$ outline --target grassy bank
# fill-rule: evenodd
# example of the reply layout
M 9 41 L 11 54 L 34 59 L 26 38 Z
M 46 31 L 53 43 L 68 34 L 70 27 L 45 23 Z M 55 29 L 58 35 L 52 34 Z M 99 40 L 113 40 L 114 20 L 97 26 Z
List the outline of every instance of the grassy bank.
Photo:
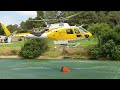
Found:
M 90 57 L 88 53 L 88 50 L 89 46 L 97 44 L 97 39 L 93 38 L 90 40 L 79 40 L 75 42 L 81 42 L 79 43 L 81 44 L 76 47 L 71 47 L 63 49 L 64 48 L 54 48 L 54 41 L 50 39 L 48 39 L 49 43 L 48 46 L 49 44 L 49 50 L 47 52 L 43 53 L 41 57 L 56 58 L 61 57 L 59 58 L 64 58 L 79 59 L 77 58 L 85 59 L 89 59 Z M 24 42 L 16 42 L 12 44 L 0 44 L 0 56 L 7 56 L 14 55 L 12 56 L 16 55 L 19 55 L 19 50 L 20 52 L 21 48 L 24 44 Z

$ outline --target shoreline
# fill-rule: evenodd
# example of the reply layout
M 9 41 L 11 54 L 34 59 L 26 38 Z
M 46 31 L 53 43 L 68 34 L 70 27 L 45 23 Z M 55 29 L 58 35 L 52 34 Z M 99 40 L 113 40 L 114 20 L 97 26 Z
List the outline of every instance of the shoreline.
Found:
M 10 58 L 14 58 L 18 59 L 23 58 L 17 55 L 13 55 L 15 56 L 0 56 L 0 58 L 6 58 L 4 59 Z
M 91 60 L 90 58 L 74 58 L 67 56 L 69 57 L 64 56 L 52 57 L 44 56 L 40 56 L 37 58 L 34 59 L 74 59 L 87 60 Z M 26 59 L 18 55 L 12 55 L 10 56 L 0 56 L 0 59 Z M 102 58 L 100 58 L 98 59 L 95 60 L 109 60 L 111 59 Z M 93 60 L 95 59 L 92 59 L 92 61 Z
M 44 56 L 40 56 L 37 58 L 34 59 L 84 59 L 82 60 L 86 59 L 91 60 L 88 58 L 72 58 L 68 56 L 69 57 L 64 56 L 52 57 Z M 24 59 L 24 58 L 18 55 L 12 55 L 10 56 L 0 56 L 0 59 L 8 59 L 6 58 L 11 59 Z
M 5 59 L 9 58 L 12 59 L 24 59 L 24 58 L 18 55 L 14 55 L 12 56 L 0 56 L 0 59 Z M 41 56 L 37 58 L 34 59 L 63 59 L 63 56 L 53 57 Z

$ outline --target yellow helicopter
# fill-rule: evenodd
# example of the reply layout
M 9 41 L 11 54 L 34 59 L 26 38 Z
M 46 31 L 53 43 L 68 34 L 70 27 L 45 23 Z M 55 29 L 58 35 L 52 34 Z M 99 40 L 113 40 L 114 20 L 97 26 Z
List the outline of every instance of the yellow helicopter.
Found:
M 77 27 L 78 26 L 71 26 L 67 23 L 64 23 L 65 19 L 67 19 L 75 16 L 79 14 L 79 13 L 72 15 L 66 18 L 60 18 L 60 23 L 57 23 L 48 25 L 47 23 L 48 19 L 47 20 L 45 19 L 40 18 L 43 20 L 28 20 L 31 21 L 44 21 L 47 27 L 45 28 L 47 29 L 42 30 L 39 32 L 35 32 L 31 33 L 27 36 L 24 37 L 28 37 L 41 38 L 49 38 L 54 40 L 55 47 L 56 49 L 56 45 L 72 46 L 76 47 L 76 46 L 80 44 L 81 43 L 71 43 L 71 41 L 82 39 L 89 38 L 93 37 L 92 36 L 92 34 L 86 30 L 81 26 Z M 55 18 L 54 20 L 56 20 Z

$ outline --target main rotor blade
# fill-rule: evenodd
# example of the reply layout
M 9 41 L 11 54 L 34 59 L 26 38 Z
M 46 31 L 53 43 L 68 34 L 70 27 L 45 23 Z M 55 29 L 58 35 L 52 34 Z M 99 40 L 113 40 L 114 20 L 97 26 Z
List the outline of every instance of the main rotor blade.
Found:
M 29 21 L 45 21 L 43 20 L 26 20 Z
M 64 19 L 68 19 L 76 16 L 80 14 L 81 12 L 78 13 L 67 17 Z
M 27 20 L 30 21 L 49 21 L 52 20 L 50 21 L 55 20 L 60 20 L 58 19 L 44 19 L 42 20 Z

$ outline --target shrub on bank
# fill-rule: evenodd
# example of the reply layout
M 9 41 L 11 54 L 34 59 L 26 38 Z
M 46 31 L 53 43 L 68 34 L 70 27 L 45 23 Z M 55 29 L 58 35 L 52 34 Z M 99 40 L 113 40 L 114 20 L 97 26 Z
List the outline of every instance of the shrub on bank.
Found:
M 36 38 L 32 39 L 29 39 L 24 45 L 21 49 L 20 53 L 20 57 L 21 56 L 25 58 L 30 58 L 28 59 L 33 58 L 37 58 L 38 57 L 48 49 L 48 47 L 47 40 L 45 39 L 37 39 L 39 38 L 35 39 Z
M 118 45 L 114 47 L 112 51 L 112 59 L 115 59 L 120 60 L 120 45 Z
M 95 27 L 101 26 L 99 27 L 100 33 L 95 33 L 93 34 L 97 35 L 98 43 L 97 45 L 91 48 L 90 49 L 90 55 L 94 58 L 92 59 L 97 59 L 101 57 L 103 57 L 107 59 L 111 59 L 120 60 L 120 25 L 117 25 L 112 28 L 114 29 L 110 28 L 107 27 L 110 27 L 106 25 L 105 27 L 104 25 L 104 27 L 98 24 L 99 25 L 95 24 L 97 25 L 93 25 L 95 26 L 91 28 L 94 28 L 94 31 L 97 31 L 98 29 L 95 30 Z

